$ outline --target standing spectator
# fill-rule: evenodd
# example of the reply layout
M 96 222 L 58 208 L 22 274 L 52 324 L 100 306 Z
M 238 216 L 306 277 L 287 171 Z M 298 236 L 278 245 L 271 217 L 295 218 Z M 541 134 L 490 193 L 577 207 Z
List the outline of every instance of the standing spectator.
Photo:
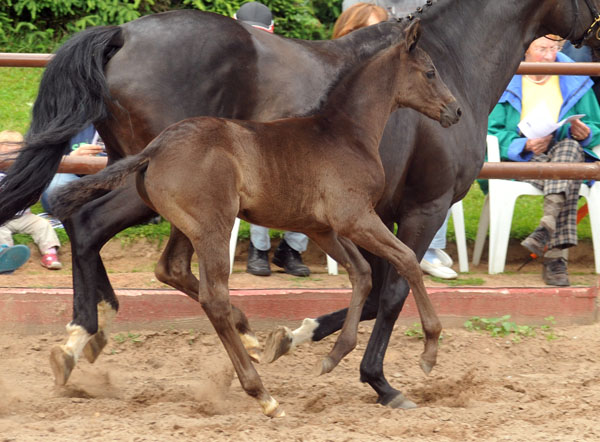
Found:
M 28 208 L 0 227 L 0 269 L 0 273 L 11 272 L 25 263 L 29 257 L 29 250 L 26 246 L 14 246 L 12 235 L 16 233 L 24 233 L 32 236 L 42 256 L 41 264 L 48 269 L 53 270 L 61 269 L 62 265 L 58 259 L 57 253 L 60 243 L 56 234 L 50 222 L 32 213 Z M 9 154 L 19 148 L 23 141 L 23 137 L 19 132 L 11 131 L 2 131 L 0 135 L 0 153 Z M 27 248 L 27 252 L 24 251 L 23 247 Z
M 308 237 L 302 233 L 294 232 L 285 232 L 284 236 L 274 254 L 272 263 L 284 269 L 286 273 L 301 277 L 306 277 L 310 275 L 310 270 L 302 261 L 301 254 L 307 249 Z M 250 241 L 246 271 L 251 274 L 259 276 L 269 276 L 271 272 L 268 255 L 271 246 L 268 228 L 250 224 Z M 272 14 L 268 7 L 259 2 L 249 2 L 241 6 L 234 16 L 235 19 L 242 21 L 254 27 L 273 33 L 274 25 Z
M 591 159 L 598 159 L 590 149 L 600 143 L 600 107 L 592 90 L 593 82 L 588 76 L 515 75 L 489 117 L 488 132 L 498 137 L 502 160 L 545 162 L 583 162 L 587 156 Z M 520 244 L 530 252 L 543 257 L 543 280 L 547 285 L 568 286 L 567 249 L 577 244 L 577 205 L 580 180 L 526 180 L 544 193 L 544 211 L 538 227 Z M 558 36 L 548 36 L 535 39 L 525 53 L 525 62 L 573 62 L 560 51 L 561 47 Z M 522 119 L 535 121 L 542 118 L 542 114 L 546 114 L 555 122 L 580 114 L 584 115 L 560 127 L 554 132 L 546 136 L 527 138 L 518 127 Z

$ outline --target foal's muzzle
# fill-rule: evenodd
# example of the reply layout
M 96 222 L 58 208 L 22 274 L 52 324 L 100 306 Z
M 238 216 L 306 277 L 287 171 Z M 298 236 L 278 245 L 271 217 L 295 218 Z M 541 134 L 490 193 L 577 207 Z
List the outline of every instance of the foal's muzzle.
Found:
M 462 114 L 462 112 L 456 100 L 446 105 L 441 111 L 440 119 L 440 123 L 442 127 L 446 128 L 458 122 Z

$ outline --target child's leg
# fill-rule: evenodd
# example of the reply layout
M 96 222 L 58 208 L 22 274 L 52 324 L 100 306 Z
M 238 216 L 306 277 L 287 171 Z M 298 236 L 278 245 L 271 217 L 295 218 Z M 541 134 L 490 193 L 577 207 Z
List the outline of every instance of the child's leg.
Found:
M 25 214 L 12 222 L 18 222 L 16 231 L 20 233 L 26 233 L 32 236 L 39 249 L 41 254 L 44 255 L 48 253 L 50 249 L 56 248 L 60 247 L 60 243 L 54 230 L 49 221 L 34 214 L 30 213 Z

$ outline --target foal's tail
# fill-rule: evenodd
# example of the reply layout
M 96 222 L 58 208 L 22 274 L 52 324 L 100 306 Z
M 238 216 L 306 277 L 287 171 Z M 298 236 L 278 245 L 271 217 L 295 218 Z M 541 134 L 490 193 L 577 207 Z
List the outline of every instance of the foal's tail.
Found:
M 86 176 L 81 179 L 69 183 L 55 190 L 50 197 L 50 203 L 53 209 L 53 214 L 60 219 L 65 219 L 69 217 L 84 204 L 97 198 L 109 191 L 123 185 L 128 176 L 133 173 L 146 168 L 151 156 L 152 149 L 148 149 L 153 145 L 149 145 L 145 150 L 138 154 L 133 156 L 129 156 L 114 163 L 96 174 Z
M 105 101 L 109 96 L 109 91 L 104 73 L 104 66 L 108 61 L 123 45 L 122 29 L 116 26 L 105 26 L 92 28 L 76 34 L 61 47 L 47 66 L 41 81 L 38 95 L 33 108 L 31 125 L 24 144 L 14 164 L 8 169 L 6 177 L 0 182 L 0 226 L 10 219 L 19 211 L 35 203 L 56 172 L 69 141 L 72 137 L 86 127 L 105 118 L 108 114 Z

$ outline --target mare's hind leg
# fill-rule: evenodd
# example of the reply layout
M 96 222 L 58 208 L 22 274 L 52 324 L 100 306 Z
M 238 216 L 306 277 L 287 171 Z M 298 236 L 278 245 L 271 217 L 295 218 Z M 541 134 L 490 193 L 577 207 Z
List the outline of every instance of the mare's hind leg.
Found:
M 373 214 L 369 214 L 359 220 L 356 225 L 348 235 L 354 242 L 374 254 L 386 259 L 395 267 L 397 272 L 407 280 L 412 290 L 419 313 L 425 337 L 425 349 L 421 356 L 421 367 L 427 375 L 436 363 L 438 347 L 438 340 L 441 333 L 441 323 L 429 298 L 423 282 L 422 273 L 414 252 L 387 229 L 379 217 Z
M 155 272 L 157 279 L 186 294 L 195 301 L 199 301 L 198 294 L 199 281 L 194 275 L 191 270 L 191 258 L 193 254 L 193 246 L 185 235 L 178 229 L 172 225 L 169 239 L 156 267 Z M 260 344 L 255 334 L 251 329 L 248 320 L 242 311 L 236 307 L 232 305 L 232 312 L 235 326 L 246 349 L 252 359 L 256 362 L 260 362 L 261 354 Z
M 339 237 L 334 231 L 321 234 L 310 234 L 310 238 L 320 246 L 328 255 L 332 257 L 347 270 L 353 289 L 349 308 L 340 334 L 333 348 L 317 369 L 320 374 L 328 373 L 337 366 L 343 357 L 355 348 L 357 339 L 357 330 L 361 317 L 361 312 L 365 301 L 371 289 L 371 270 L 369 264 L 362 256 L 354 244 L 346 238 Z M 265 348 L 265 360 L 272 361 L 292 350 L 293 338 L 289 329 L 282 327 L 269 335 Z
M 71 241 L 73 269 L 73 319 L 66 328 L 69 336 L 66 345 L 56 346 L 51 350 L 50 362 L 57 385 L 65 385 L 76 363 L 82 354 L 91 362 L 95 361 L 107 342 L 105 331 L 118 311 L 118 303 L 100 256 L 101 247 L 117 233 L 125 228 L 148 219 L 153 213 L 138 197 L 134 187 L 126 186 L 85 204 L 70 220 L 62 220 Z

